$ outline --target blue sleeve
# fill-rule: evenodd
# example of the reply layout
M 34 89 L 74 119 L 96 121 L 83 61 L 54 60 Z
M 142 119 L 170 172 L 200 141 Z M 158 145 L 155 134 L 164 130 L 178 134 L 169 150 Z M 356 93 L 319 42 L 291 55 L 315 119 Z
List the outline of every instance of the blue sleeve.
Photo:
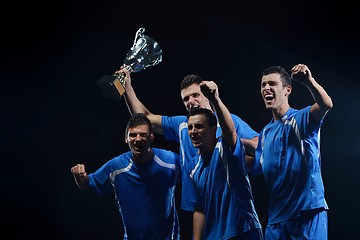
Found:
M 182 188 L 181 209 L 184 210 L 189 211 L 193 211 L 195 210 L 195 206 L 199 206 L 199 195 L 198 191 L 197 191 L 192 179 L 190 177 L 189 168 L 189 164 L 187 164 L 185 169 L 184 167 L 182 173 L 183 174 L 182 179 Z
M 174 141 L 178 143 L 180 142 L 179 137 L 179 128 L 182 123 L 187 122 L 187 117 L 185 116 L 171 116 L 173 117 L 167 116 L 162 116 L 162 126 L 164 134 L 164 136 L 166 140 Z
M 164 149 L 162 150 L 168 152 L 168 154 L 171 154 L 171 158 L 173 163 L 174 163 L 175 167 L 175 182 L 174 180 L 175 185 L 180 184 L 182 181 L 182 173 L 181 169 L 180 156 L 178 154 L 168 150 L 164 150 Z M 170 156 L 169 157 L 170 159 Z
M 182 182 L 182 172 L 180 156 L 178 154 L 174 153 L 175 156 L 176 154 L 176 166 L 177 170 L 176 168 L 177 174 L 176 181 L 176 185 L 179 184 L 183 183 Z
M 323 118 L 319 121 L 311 121 L 310 116 L 310 112 L 311 106 L 308 106 L 300 110 L 296 113 L 296 121 L 300 129 L 301 135 L 304 137 L 309 135 L 313 133 L 313 132 L 317 132 L 323 123 Z
M 108 165 L 110 161 L 106 163 L 95 172 L 90 174 L 89 175 L 89 185 L 92 189 L 98 196 L 102 196 L 108 193 L 113 192 L 113 190 L 112 186 L 110 182 L 109 173 L 107 165 Z
M 245 139 L 251 139 L 258 136 L 259 134 L 254 130 L 244 121 L 241 118 L 234 114 L 231 114 L 234 122 L 236 131 L 239 137 Z
M 259 175 L 262 174 L 261 155 L 262 157 L 262 143 L 261 139 L 262 139 L 263 130 L 262 130 L 259 135 L 259 138 L 257 147 L 255 151 L 255 155 L 254 164 L 251 170 L 251 174 L 255 175 Z

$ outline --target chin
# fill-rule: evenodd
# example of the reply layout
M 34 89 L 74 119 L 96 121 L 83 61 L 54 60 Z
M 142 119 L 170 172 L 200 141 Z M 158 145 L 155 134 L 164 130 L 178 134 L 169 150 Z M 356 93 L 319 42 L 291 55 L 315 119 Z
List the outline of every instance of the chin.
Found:
M 275 109 L 274 108 L 272 104 L 269 104 L 265 103 L 265 105 L 266 109 L 271 110 Z
M 193 143 L 193 145 L 195 148 L 199 148 L 200 145 L 196 143 Z

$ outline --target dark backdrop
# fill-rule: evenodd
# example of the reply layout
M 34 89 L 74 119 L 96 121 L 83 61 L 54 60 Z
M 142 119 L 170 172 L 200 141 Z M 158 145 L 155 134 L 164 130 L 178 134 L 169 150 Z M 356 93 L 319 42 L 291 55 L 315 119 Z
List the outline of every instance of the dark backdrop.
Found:
M 69 169 L 78 162 L 86 164 L 88 172 L 94 171 L 109 159 L 129 149 L 124 141 L 124 128 L 130 115 L 123 100 L 111 100 L 104 97 L 96 83 L 104 74 L 111 74 L 118 69 L 133 43 L 135 32 L 141 27 L 145 27 L 145 34 L 155 39 L 163 49 L 163 62 L 133 75 L 133 84 L 140 98 L 152 112 L 167 115 L 185 114 L 185 109 L 180 99 L 179 84 L 183 76 L 193 72 L 218 83 L 221 97 L 230 110 L 241 117 L 259 132 L 272 116 L 264 108 L 259 92 L 260 70 L 270 65 L 282 65 L 288 70 L 297 63 L 307 63 L 318 82 L 329 92 L 335 106 L 327 115 L 322 130 L 322 169 L 329 208 L 329 240 L 355 239 L 358 234 L 359 196 L 357 172 L 360 158 L 359 121 L 359 43 L 357 19 L 354 4 L 343 1 L 336 3 L 313 1 L 223 1 L 209 0 L 129 1 L 72 0 L 42 3 L 26 2 L 13 2 L 3 6 L 2 22 L 0 120 L 1 180 L 1 209 L 2 235 L 17 239 L 28 237 L 39 239 L 119 239 L 122 233 L 120 217 L 115 206 L 113 196 L 98 198 L 90 193 L 78 190 Z M 256 205 L 262 224 L 266 225 L 266 198 L 262 177 L 251 177 Z M 296 84 L 290 100 L 293 107 L 299 108 L 313 103 L 310 94 L 303 86 Z M 181 212 L 184 239 L 188 239 L 191 224 L 187 215 Z M 154 146 L 167 148 L 177 151 L 177 145 L 167 142 L 159 135 Z

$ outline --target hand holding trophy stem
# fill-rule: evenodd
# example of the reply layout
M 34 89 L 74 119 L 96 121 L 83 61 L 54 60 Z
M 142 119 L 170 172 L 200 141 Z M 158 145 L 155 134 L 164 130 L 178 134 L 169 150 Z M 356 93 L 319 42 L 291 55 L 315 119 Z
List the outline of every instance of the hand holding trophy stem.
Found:
M 120 95 L 119 97 L 121 98 L 121 97 L 125 92 L 125 80 L 126 74 L 123 72 L 117 72 L 119 73 L 114 73 L 112 76 L 116 77 L 114 81 L 112 83 L 115 87 L 117 91 Z M 123 64 L 123 68 L 125 68 L 130 72 L 132 72 L 131 66 Z
M 162 51 L 158 43 L 151 38 L 143 34 L 146 28 L 139 28 L 136 33 L 133 45 L 130 52 L 126 56 L 123 62 L 123 67 L 127 69 L 130 72 L 138 72 L 145 69 L 150 66 L 154 66 L 158 64 L 162 61 Z M 120 99 L 125 91 L 125 73 L 116 73 L 111 76 L 105 74 L 97 83 L 101 88 L 104 94 L 107 98 L 116 99 Z

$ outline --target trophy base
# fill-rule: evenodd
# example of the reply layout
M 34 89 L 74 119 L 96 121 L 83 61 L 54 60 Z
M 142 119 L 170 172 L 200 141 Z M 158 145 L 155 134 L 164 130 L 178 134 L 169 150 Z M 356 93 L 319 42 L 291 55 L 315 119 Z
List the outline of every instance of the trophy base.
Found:
M 104 75 L 101 79 L 97 81 L 97 83 L 101 90 L 103 94 L 106 98 L 112 99 L 119 100 L 125 92 L 125 89 L 120 81 L 121 80 L 117 77 L 112 75 Z

